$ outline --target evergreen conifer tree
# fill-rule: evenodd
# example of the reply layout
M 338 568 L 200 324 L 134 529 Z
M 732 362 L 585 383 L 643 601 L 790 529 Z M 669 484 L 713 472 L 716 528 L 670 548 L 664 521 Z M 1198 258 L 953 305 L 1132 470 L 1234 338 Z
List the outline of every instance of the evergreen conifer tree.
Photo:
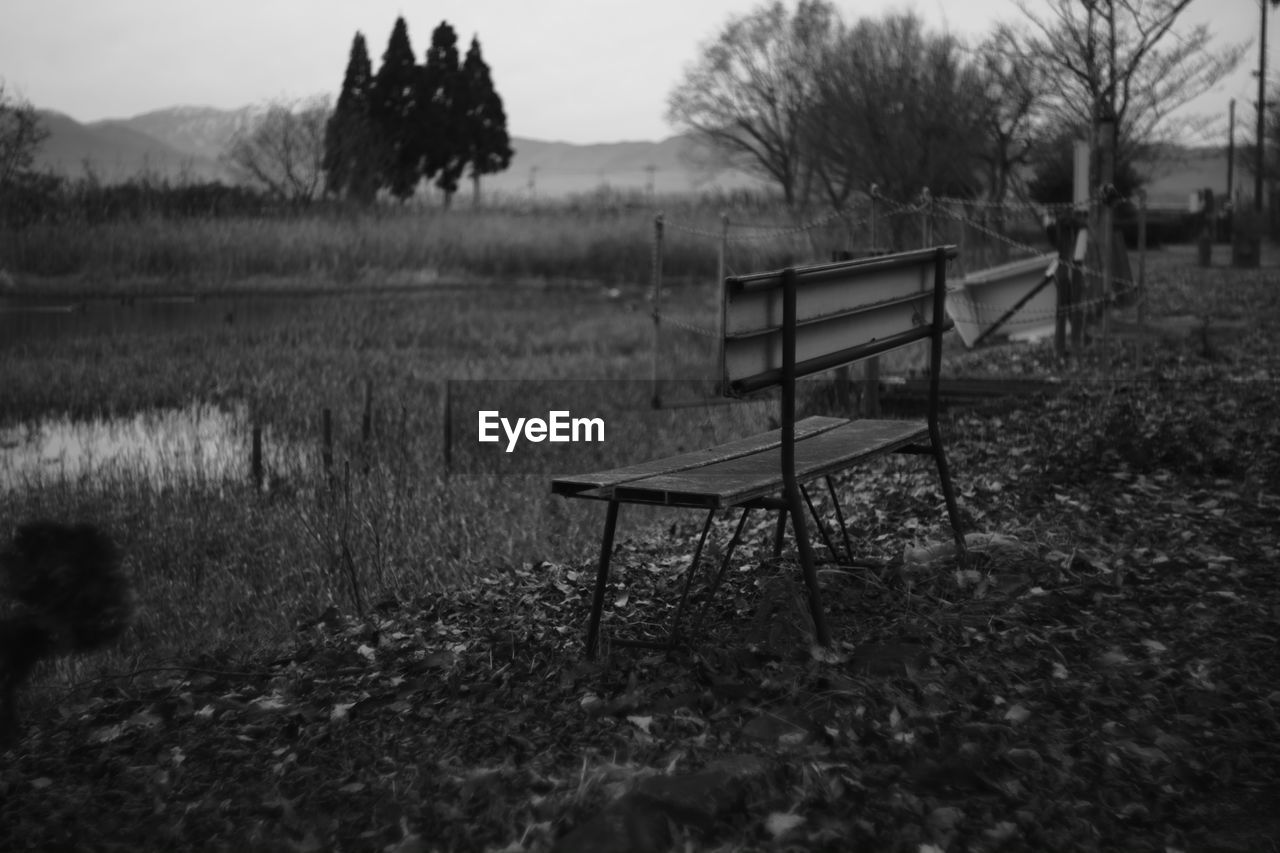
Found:
M 422 135 L 418 126 L 421 115 L 419 96 L 420 69 L 416 64 L 404 18 L 398 16 L 373 84 L 372 115 L 383 153 L 381 184 L 388 187 L 395 196 L 403 200 L 413 194 L 422 171 Z
M 433 33 L 431 46 L 428 50 L 422 76 L 421 101 L 429 106 L 422 127 L 424 132 L 423 149 L 426 159 L 424 173 L 426 177 L 436 176 L 436 186 L 445 193 L 445 207 L 449 205 L 468 160 L 464 130 L 464 122 L 467 109 L 467 95 L 460 73 L 456 31 L 446 22 L 442 22 Z
M 489 68 L 482 56 L 478 38 L 474 36 L 460 71 L 466 95 L 463 131 L 466 148 L 466 160 L 470 167 L 474 203 L 479 205 L 481 176 L 502 171 L 509 167 L 513 154 L 506 126 L 506 118 L 502 100 L 494 88 Z
M 364 35 L 358 31 L 353 40 L 341 91 L 336 106 L 325 127 L 324 154 L 325 188 L 328 193 L 353 199 L 366 203 L 372 201 L 378 187 L 380 167 L 378 148 L 379 139 L 372 124 L 371 109 L 373 75 Z

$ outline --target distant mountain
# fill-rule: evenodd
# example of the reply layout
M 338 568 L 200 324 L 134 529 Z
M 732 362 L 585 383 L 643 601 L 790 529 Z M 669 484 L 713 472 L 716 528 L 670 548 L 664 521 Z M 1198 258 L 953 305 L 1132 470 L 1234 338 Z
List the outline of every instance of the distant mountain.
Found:
M 139 132 L 162 142 L 174 149 L 215 161 L 220 158 L 235 133 L 252 125 L 265 111 L 265 107 L 255 106 L 231 110 L 194 106 L 179 106 L 149 112 L 130 118 L 95 122 L 90 126 L 101 128 L 124 128 Z
M 103 181 L 122 181 L 144 172 L 174 179 L 186 177 L 196 180 L 231 179 L 219 160 L 233 134 L 251 124 L 265 109 L 259 106 L 230 110 L 192 106 L 180 106 L 153 111 L 129 118 L 82 123 L 56 112 L 42 112 L 51 134 L 38 156 L 38 166 L 71 176 L 83 175 L 87 163 Z M 509 170 L 483 178 L 482 189 L 486 194 L 513 197 L 558 197 L 573 193 L 587 193 L 603 189 L 678 194 L 714 185 L 724 188 L 758 186 L 760 181 L 739 172 L 713 169 L 703 164 L 688 139 L 676 136 L 660 142 L 637 141 L 587 145 L 516 138 L 511 139 L 515 153 Z M 470 182 L 463 182 L 462 193 L 470 193 Z
M 37 167 L 68 176 L 83 176 L 90 172 L 105 182 L 118 182 L 143 174 L 172 179 L 187 177 L 196 181 L 224 177 L 224 170 L 216 161 L 196 151 L 186 150 L 166 143 L 123 122 L 101 122 L 83 124 L 61 113 L 41 110 L 40 116 L 50 134 L 37 153 Z
M 253 122 L 265 109 L 259 106 L 230 110 L 193 106 L 180 106 L 153 111 L 129 118 L 82 123 L 55 111 L 41 111 L 50 135 L 38 154 L 38 167 L 77 177 L 90 168 L 99 179 L 109 182 L 122 181 L 144 173 L 176 180 L 231 180 L 219 159 L 233 135 Z M 633 141 L 587 145 L 513 137 L 514 158 L 508 171 L 483 178 L 482 191 L 490 198 L 550 198 L 601 191 L 683 193 L 717 186 L 724 189 L 761 186 L 761 180 L 740 172 L 712 167 L 710 158 L 698 152 L 687 137 L 672 137 L 659 142 Z M 1161 150 L 1158 162 L 1142 164 L 1152 179 L 1147 192 L 1152 204 L 1183 205 L 1191 193 L 1208 186 L 1220 193 L 1225 190 L 1226 152 L 1220 148 Z M 460 189 L 465 199 L 471 191 L 468 181 Z
M 82 123 L 58 112 L 41 111 L 51 135 L 38 154 L 38 166 L 72 176 L 84 175 L 87 165 L 103 181 L 119 181 L 145 173 L 174 179 L 231 180 L 219 159 L 234 133 L 248 126 L 266 110 L 262 105 L 231 110 L 194 106 L 176 106 L 128 118 Z M 714 187 L 727 189 L 762 186 L 761 180 L 738 171 L 718 168 L 685 137 L 675 136 L 659 142 L 633 141 L 586 145 L 515 137 L 511 140 L 515 155 L 508 171 L 482 179 L 485 195 L 511 198 L 554 197 L 607 190 L 630 192 L 682 193 Z M 1205 187 L 1225 191 L 1226 153 L 1222 148 L 1173 148 L 1160 151 L 1158 161 L 1142 164 L 1151 179 L 1147 194 L 1152 204 L 1185 204 L 1189 194 Z M 460 188 L 465 198 L 470 192 L 469 181 Z
M 738 171 L 712 168 L 688 138 L 676 136 L 659 142 L 636 141 L 590 144 L 551 142 L 516 137 L 511 140 L 514 155 L 510 168 L 502 173 L 484 177 L 481 188 L 486 192 L 524 196 L 552 196 L 608 190 L 666 193 L 682 193 L 716 186 L 727 189 L 761 185 L 758 180 Z

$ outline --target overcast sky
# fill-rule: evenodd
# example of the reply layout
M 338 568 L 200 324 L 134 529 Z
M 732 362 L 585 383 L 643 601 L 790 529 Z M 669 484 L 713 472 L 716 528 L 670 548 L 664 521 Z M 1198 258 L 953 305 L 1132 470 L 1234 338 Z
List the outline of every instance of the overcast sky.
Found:
M 185 104 L 232 108 L 271 100 L 327 93 L 337 97 L 354 32 L 364 32 L 376 71 L 397 15 L 405 16 L 413 48 L 421 61 L 437 23 L 445 19 L 458 31 L 462 51 L 476 34 L 507 110 L 509 131 L 515 136 L 580 143 L 663 139 L 674 132 L 664 119 L 666 96 L 699 53 L 699 44 L 714 36 L 731 14 L 750 12 L 760 0 L 432 0 L 410 4 L 402 0 L 0 0 L 0 76 L 9 92 L 82 121 L 127 117 L 159 108 Z M 1207 19 L 1222 41 L 1253 40 L 1253 48 L 1242 67 L 1196 108 L 1223 116 L 1217 136 L 1224 141 L 1228 99 L 1237 98 L 1237 116 L 1251 115 L 1256 88 L 1249 71 L 1257 67 L 1258 0 L 1195 0 L 1184 17 L 1191 23 Z M 835 0 L 846 21 L 911 8 L 935 26 L 971 39 L 983 35 L 995 21 L 1022 19 L 1014 0 L 915 0 Z M 1045 0 L 1027 0 L 1035 9 Z

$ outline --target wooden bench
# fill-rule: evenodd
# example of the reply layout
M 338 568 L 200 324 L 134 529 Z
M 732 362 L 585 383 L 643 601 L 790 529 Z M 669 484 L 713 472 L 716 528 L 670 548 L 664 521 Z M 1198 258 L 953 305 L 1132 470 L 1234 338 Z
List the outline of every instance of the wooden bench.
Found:
M 558 495 L 604 501 L 608 504 L 586 641 L 587 657 L 596 654 L 619 507 L 627 502 L 707 509 L 707 516 L 666 643 L 614 638 L 615 644 L 669 648 L 677 642 L 681 617 L 715 511 L 729 506 L 744 509 L 707 598 L 713 596 L 752 509 L 763 508 L 779 511 L 774 547 L 779 554 L 787 517 L 791 520 L 818 645 L 830 644 L 804 512 L 808 497 L 802 484 L 840 472 L 859 462 L 892 452 L 933 455 L 957 546 L 963 557 L 964 543 L 938 422 L 938 386 L 944 333 L 952 326 L 945 314 L 946 262 L 957 253 L 953 246 L 726 278 L 723 299 L 722 392 L 731 397 L 780 388 L 780 429 L 695 452 L 614 469 L 554 478 L 551 489 Z M 796 380 L 924 340 L 931 341 L 928 416 L 922 421 L 809 417 L 796 421 Z

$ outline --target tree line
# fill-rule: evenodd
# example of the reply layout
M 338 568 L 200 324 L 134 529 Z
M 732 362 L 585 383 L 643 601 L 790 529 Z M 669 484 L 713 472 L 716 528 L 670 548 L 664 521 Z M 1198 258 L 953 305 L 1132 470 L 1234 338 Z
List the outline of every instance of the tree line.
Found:
M 362 203 L 371 203 L 380 191 L 402 200 L 412 196 L 422 181 L 433 181 L 449 205 L 464 175 L 471 179 L 478 200 L 480 177 L 507 169 L 513 156 L 502 99 L 496 91 L 477 36 L 460 60 L 456 30 L 445 21 L 435 28 L 422 65 L 417 63 L 404 17 L 397 18 L 378 71 L 374 72 L 363 33 L 355 33 L 337 104 L 330 110 L 328 102 L 273 106 L 258 124 L 233 138 L 225 159 L 234 172 L 282 197 L 307 200 L 321 193 Z
M 456 31 L 445 21 L 435 28 L 422 65 L 417 64 L 403 16 L 396 21 L 378 71 L 373 73 L 363 34 L 356 33 L 338 101 L 324 128 L 322 165 L 327 193 L 368 202 L 382 189 L 403 200 L 413 194 L 421 180 L 433 181 L 449 203 L 465 173 L 471 179 L 478 195 L 480 177 L 507 169 L 513 156 L 502 99 L 496 90 L 476 36 L 460 62 Z
M 381 192 L 404 201 L 425 181 L 434 183 L 449 204 L 464 177 L 471 179 L 477 199 L 481 177 L 508 169 L 513 155 L 507 130 L 505 110 L 476 36 L 460 58 L 456 30 L 445 21 L 436 28 L 422 64 L 417 63 L 403 16 L 395 23 L 379 69 L 374 73 L 363 34 L 356 32 L 336 106 L 326 98 L 295 102 L 276 101 L 256 121 L 233 136 L 222 159 L 235 177 L 280 202 L 308 202 L 323 195 L 367 205 Z M 36 152 L 49 134 L 33 104 L 8 95 L 0 82 L 0 205 L 6 212 L 5 221 L 29 221 L 67 208 L 61 180 L 36 170 Z M 154 181 L 132 181 L 152 194 Z
M 1177 110 L 1212 87 L 1242 60 L 1246 44 L 1214 48 L 1208 25 L 1180 28 L 1177 21 L 1191 0 L 1047 0 L 1013 24 L 1001 24 L 975 44 L 929 29 L 916 15 L 897 13 L 845 22 L 829 0 L 798 0 L 793 9 L 776 0 L 728 20 L 668 95 L 668 118 L 675 128 L 690 133 L 721 162 L 765 177 L 790 205 L 840 205 L 875 186 L 885 195 L 906 201 L 926 186 L 936 195 L 1045 202 L 1070 201 L 1072 181 L 1071 140 L 1091 137 L 1100 105 L 1114 102 L 1117 131 L 1116 190 L 1128 197 L 1144 180 L 1138 164 L 1152 161 L 1174 141 L 1205 127 L 1214 117 L 1190 116 Z M 422 63 L 416 61 L 405 22 L 399 18 L 375 74 L 362 33 L 355 33 L 338 103 L 277 104 L 231 144 L 226 161 L 242 179 L 279 199 L 309 199 L 324 195 L 367 203 L 380 192 L 404 199 L 425 181 L 434 183 L 449 201 L 467 176 L 474 182 L 508 167 L 512 156 L 504 111 L 476 38 L 460 59 L 456 32 L 444 21 L 436 28 Z M 45 138 L 36 111 L 0 88 L 0 201 L 19 197 L 18 187 L 34 188 L 34 152 Z M 1280 95 L 1267 98 L 1266 176 L 1280 176 Z M 1253 170 L 1252 141 L 1247 135 L 1238 152 L 1243 172 Z
M 1072 140 L 1096 133 L 1098 115 L 1114 104 L 1116 133 L 1116 188 L 1127 197 L 1144 179 L 1136 164 L 1204 123 L 1195 117 L 1174 117 L 1175 110 L 1211 88 L 1241 62 L 1245 44 L 1214 49 L 1206 24 L 1178 32 L 1173 25 L 1191 0 L 1051 0 L 1043 13 L 1021 4 L 1025 25 L 1001 24 L 975 46 L 928 28 L 914 13 L 893 13 L 846 23 L 829 0 L 799 0 L 793 10 L 777 0 L 729 20 L 668 96 L 668 121 L 699 138 L 724 161 L 772 181 L 788 204 L 844 206 L 853 194 L 876 188 L 888 197 L 907 201 L 927 187 L 934 194 L 1004 203 L 1013 195 L 1043 203 L 1072 201 Z

